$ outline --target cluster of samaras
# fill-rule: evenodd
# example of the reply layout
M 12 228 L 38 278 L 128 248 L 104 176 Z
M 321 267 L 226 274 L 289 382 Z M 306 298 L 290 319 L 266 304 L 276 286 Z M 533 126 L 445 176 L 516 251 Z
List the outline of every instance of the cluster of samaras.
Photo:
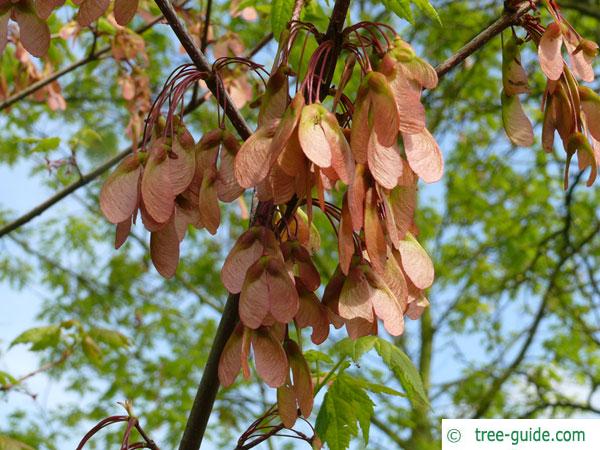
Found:
M 149 114 L 142 150 L 128 157 L 107 180 L 99 197 L 103 212 L 117 227 L 117 248 L 124 242 L 139 212 L 146 228 L 151 232 L 151 258 L 158 271 L 167 278 L 175 274 L 179 257 L 179 245 L 190 225 L 216 233 L 221 221 L 219 202 L 232 202 L 252 188 L 258 201 L 250 228 L 239 238 L 223 265 L 222 281 L 230 293 L 239 295 L 239 322 L 222 355 L 218 374 L 223 385 L 231 385 L 241 370 L 248 377 L 251 348 L 258 374 L 269 385 L 278 388 L 279 411 L 287 427 L 296 420 L 298 410 L 307 417 L 312 407 L 312 380 L 300 348 L 289 336 L 290 323 L 298 330 L 311 326 L 313 343 L 320 344 L 329 336 L 330 325 L 344 327 L 352 338 L 378 333 L 378 319 L 389 334 L 398 336 L 404 331 L 404 315 L 416 319 L 428 304 L 423 291 L 431 286 L 434 277 L 432 261 L 416 239 L 415 213 L 418 179 L 433 183 L 442 177 L 443 163 L 440 149 L 426 127 L 421 93 L 438 85 L 438 74 L 386 25 L 362 22 L 344 30 L 343 50 L 348 56 L 336 88 L 328 92 L 328 68 L 338 60 L 333 41 L 321 41 L 308 61 L 306 73 L 291 97 L 290 80 L 295 76 L 287 61 L 300 33 L 321 37 L 312 25 L 294 21 L 282 37 L 276 63 L 260 99 L 257 130 L 241 144 L 225 128 L 223 115 L 219 127 L 196 143 L 180 119 L 187 88 L 210 75 L 184 65 L 171 76 Z M 544 146 L 551 149 L 555 129 L 564 141 L 569 160 L 577 151 L 580 167 L 592 166 L 590 184 L 594 180 L 600 152 L 600 97 L 577 85 L 575 77 L 588 81 L 594 78 L 590 62 L 598 46 L 580 38 L 561 17 L 552 1 L 547 5 L 557 21 L 545 30 L 534 16 L 528 16 L 521 22 L 538 47 L 543 70 L 549 79 L 545 97 Z M 510 139 L 520 146 L 533 144 L 533 131 L 517 96 L 527 90 L 527 77 L 519 61 L 518 41 L 513 37 L 504 44 L 503 120 Z M 313 261 L 315 248 L 311 239 L 315 206 L 328 218 L 337 236 L 339 265 L 319 300 L 321 277 Z M 241 58 L 220 58 L 212 68 L 217 75 L 227 64 L 238 63 L 262 76 L 264 68 Z M 566 66 L 561 53 L 563 42 L 570 54 L 573 72 Z M 333 99 L 323 104 L 321 97 L 331 94 Z M 161 110 L 168 102 L 168 113 L 163 118 Z
M 544 115 L 542 137 L 543 148 L 548 152 L 553 152 L 555 134 L 557 130 L 567 155 L 564 184 L 566 189 L 568 185 L 570 161 L 577 154 L 579 170 L 590 168 L 588 187 L 594 183 L 600 163 L 600 96 L 588 88 L 578 84 L 578 79 L 587 82 L 594 81 L 593 59 L 597 56 L 599 47 L 596 43 L 583 38 L 574 29 L 562 16 L 555 2 L 551 1 L 546 3 L 554 21 L 545 28 L 540 24 L 538 19 L 527 15 L 522 25 L 528 31 L 527 40 L 532 40 L 537 44 L 540 64 L 543 72 L 548 79 L 543 103 Z M 528 92 L 528 77 L 520 62 L 519 46 L 524 42 L 513 34 L 504 42 L 503 55 L 503 80 L 504 90 L 502 96 L 504 126 L 513 144 L 530 147 L 534 143 L 533 128 L 523 110 L 517 95 Z M 563 48 L 565 48 L 570 62 L 570 67 L 563 56 Z
M 405 315 L 416 319 L 428 303 L 422 292 L 433 283 L 433 264 L 417 241 L 414 220 L 418 177 L 429 183 L 440 179 L 444 168 L 440 149 L 425 125 L 425 112 L 420 100 L 423 89 L 437 86 L 436 70 L 416 56 L 410 45 L 395 36 L 382 43 L 355 31 L 361 28 L 379 28 L 372 24 L 358 24 L 347 31 L 345 47 L 350 53 L 330 109 L 319 101 L 319 90 L 332 43 L 324 41 L 311 56 L 306 77 L 292 99 L 289 94 L 291 73 L 286 56 L 301 25 L 292 28 L 282 46 L 278 67 L 270 76 L 261 99 L 257 130 L 242 145 L 223 127 L 205 135 L 196 145 L 176 113 L 186 89 L 206 75 L 188 66 L 176 72 L 150 114 L 149 131 L 143 150 L 129 156 L 106 181 L 99 200 L 105 216 L 117 226 L 117 248 L 124 242 L 139 211 L 146 228 L 151 232 L 151 256 L 157 270 L 167 278 L 176 272 L 180 243 L 189 225 L 215 233 L 220 223 L 219 201 L 232 202 L 252 187 L 259 201 L 251 228 L 239 238 L 222 267 L 222 281 L 230 293 L 239 295 L 240 323 L 223 352 L 219 373 L 222 384 L 231 385 L 240 370 L 249 376 L 248 357 L 252 347 L 258 374 L 271 386 L 279 387 L 280 409 L 287 425 L 295 419 L 298 408 L 307 416 L 312 406 L 312 381 L 298 344 L 289 338 L 287 326 L 312 327 L 312 340 L 316 345 L 328 338 L 330 323 L 338 328 L 345 325 L 351 338 L 377 333 L 379 318 L 390 335 L 403 334 Z M 317 206 L 333 225 L 339 244 L 339 265 L 320 299 L 316 296 L 322 280 L 312 260 L 315 249 L 311 239 L 313 208 Z M 353 103 L 346 94 L 357 60 L 360 86 Z M 168 100 L 170 105 L 166 120 L 160 116 L 161 105 Z M 351 31 L 358 41 L 349 38 Z

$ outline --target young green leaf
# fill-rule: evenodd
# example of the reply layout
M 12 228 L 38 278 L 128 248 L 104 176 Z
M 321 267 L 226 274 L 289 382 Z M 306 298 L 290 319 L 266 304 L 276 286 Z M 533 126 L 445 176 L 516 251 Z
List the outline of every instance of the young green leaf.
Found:
M 383 5 L 388 9 L 392 11 L 399 17 L 408 21 L 409 23 L 414 24 L 414 18 L 412 12 L 410 8 L 410 4 L 409 0 L 382 0 Z
M 334 347 L 335 353 L 343 357 L 348 357 L 356 362 L 366 353 L 372 350 L 378 338 L 374 336 L 367 336 L 356 340 L 346 338 L 338 342 Z
M 89 335 L 98 342 L 105 344 L 110 347 L 115 349 L 123 347 L 126 347 L 130 345 L 129 339 L 124 335 L 118 331 L 102 328 L 94 328 L 89 331 Z
M 322 363 L 328 365 L 333 365 L 334 363 L 331 357 L 324 353 L 317 350 L 308 350 L 304 352 L 304 357 L 308 362 L 313 363 L 317 362 Z
M 13 376 L 6 372 L 2 371 L 0 371 L 0 387 L 7 385 L 11 385 L 17 382 L 17 381 Z
M 82 344 L 82 348 L 84 353 L 88 359 L 91 363 L 97 366 L 101 363 L 102 359 L 102 352 L 96 341 L 90 336 L 86 335 L 83 339 Z
M 57 346 L 60 341 L 60 326 L 56 325 L 49 325 L 51 326 L 38 327 L 27 330 L 11 342 L 11 347 L 18 344 L 32 344 L 30 350 L 33 351 L 38 351 Z
M 348 357 L 357 362 L 364 354 L 373 349 L 378 353 L 382 360 L 395 375 L 404 389 L 410 401 L 414 403 L 427 405 L 428 402 L 419 373 L 410 359 L 403 351 L 386 340 L 376 336 L 367 336 L 354 340 L 347 338 L 337 343 L 334 347 L 335 352 L 342 356 Z
M 0 435 L 0 450 L 34 450 L 32 447 L 20 441 L 14 439 L 5 435 Z
M 330 450 L 344 450 L 348 448 L 352 438 L 358 436 L 358 426 L 360 425 L 365 443 L 368 444 L 370 421 L 374 408 L 374 404 L 366 393 L 363 385 L 350 375 L 341 372 L 332 384 L 325 396 L 320 410 L 316 420 L 316 431 L 321 440 L 327 444 Z
M 431 4 L 429 0 L 411 0 L 427 17 L 437 22 L 442 27 L 442 22 L 435 8 Z
M 272 2 L 271 17 L 271 24 L 273 35 L 278 41 L 281 35 L 281 34 L 286 27 L 291 18 L 294 6 L 294 0 L 275 0 Z
M 400 349 L 384 339 L 377 338 L 375 349 L 384 362 L 394 373 L 399 380 L 407 394 L 410 401 L 413 403 L 428 405 L 427 396 L 424 389 L 421 378 L 416 368 L 408 356 Z

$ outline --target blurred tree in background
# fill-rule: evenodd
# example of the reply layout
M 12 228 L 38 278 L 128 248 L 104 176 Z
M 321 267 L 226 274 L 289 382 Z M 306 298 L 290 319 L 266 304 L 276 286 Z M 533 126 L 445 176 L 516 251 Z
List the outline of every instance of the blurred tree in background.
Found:
M 48 21 L 54 38 L 44 63 L 27 61 L 9 45 L 0 60 L 0 156 L 2 187 L 0 210 L 0 274 L 3 288 L 2 310 L 19 310 L 19 298 L 35 298 L 37 328 L 25 335 L 4 332 L 6 318 L 0 318 L 0 449 L 11 448 L 9 437 L 40 449 L 73 448 L 86 431 L 103 418 L 120 412 L 116 402 L 130 399 L 141 422 L 162 448 L 177 448 L 227 296 L 219 275 L 225 256 L 244 228 L 250 199 L 222 207 L 223 223 L 216 238 L 193 229 L 182 246 L 181 261 L 174 279 L 161 279 L 149 260 L 147 233 L 138 226 L 120 252 L 113 251 L 114 228 L 100 215 L 98 196 L 104 177 L 130 144 L 125 131 L 137 127 L 146 116 L 135 117 L 156 97 L 172 70 L 189 60 L 167 26 L 155 22 L 161 13 L 150 0 L 129 26 L 139 34 L 117 32 L 112 22 L 102 18 L 90 29 L 77 30 L 71 22 L 75 9 L 68 3 Z M 448 74 L 436 89 L 424 95 L 429 127 L 443 149 L 446 166 L 444 179 L 435 185 L 420 185 L 417 219 L 421 241 L 435 260 L 436 280 L 428 295 L 432 306 L 393 343 L 409 355 L 419 371 L 429 405 L 379 391 L 369 394 L 375 406 L 368 445 L 357 438 L 356 448 L 438 449 L 441 417 L 484 418 L 586 417 L 600 415 L 600 257 L 600 189 L 585 187 L 585 174 L 572 170 L 570 188 L 562 190 L 563 152 L 543 153 L 540 141 L 542 113 L 539 106 L 546 86 L 532 45 L 521 55 L 532 88 L 523 104 L 536 129 L 537 141 L 532 148 L 514 148 L 503 132 L 501 102 L 501 39 L 497 36 Z M 485 0 L 431 1 L 443 25 L 414 8 L 413 23 L 397 18 L 387 3 L 355 1 L 349 10 L 352 23 L 365 20 L 394 24 L 400 35 L 433 65 L 447 59 L 503 13 L 503 2 Z M 268 1 L 188 1 L 180 12 L 189 30 L 212 58 L 231 50 L 269 66 L 278 47 L 269 30 L 273 12 Z M 220 391 L 206 436 L 213 448 L 234 448 L 239 435 L 275 401 L 274 395 L 255 377 Z M 310 366 L 326 372 L 343 359 L 353 364 L 347 371 L 373 383 L 403 390 L 397 371 L 389 371 L 371 351 L 356 364 L 344 353 L 358 350 L 332 344 L 307 353 Z M 587 38 L 600 42 L 600 1 L 558 1 L 569 21 Z M 245 117 L 254 122 L 257 111 L 250 102 L 260 86 L 254 78 L 233 71 L 231 92 Z M 216 105 L 209 101 L 190 112 L 185 121 L 196 139 L 217 125 Z M 337 264 L 337 243 L 331 234 L 323 232 L 317 263 L 322 274 L 332 275 Z M 301 19 L 326 31 L 332 5 L 323 1 L 308 0 Z M 40 370 L 30 374 L 9 361 L 17 345 L 28 344 L 39 360 Z M 65 394 L 51 403 L 41 402 L 28 383 L 39 376 Z M 122 433 L 108 431 L 89 443 L 89 448 L 107 448 L 121 441 Z M 265 442 L 260 448 L 302 448 L 306 443 L 282 438 Z M 135 83 L 148 83 L 153 98 L 133 98 L 126 92 Z M 27 96 L 19 93 L 61 69 L 58 80 Z M 65 199 L 29 212 L 48 197 L 64 192 Z M 210 29 L 204 32 L 206 9 L 211 8 Z M 326 219 L 316 214 L 317 227 L 327 228 Z M 25 218 L 12 229 L 6 229 L 17 217 Z M 124 51 L 134 51 L 134 58 L 120 58 Z M 199 87 L 196 98 L 210 97 Z M 315 418 L 323 395 L 316 398 Z M 336 331 L 335 342 L 346 337 Z

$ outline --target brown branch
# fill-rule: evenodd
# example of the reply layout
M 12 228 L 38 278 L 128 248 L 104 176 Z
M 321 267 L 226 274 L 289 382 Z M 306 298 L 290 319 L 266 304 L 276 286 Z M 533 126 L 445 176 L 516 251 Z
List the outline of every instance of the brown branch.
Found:
M 251 129 L 235 106 L 224 86 L 218 74 L 214 73 L 210 64 L 202 52 L 196 46 L 191 37 L 179 19 L 174 8 L 168 0 L 154 0 L 159 8 L 186 52 L 198 69 L 207 73 L 208 77 L 205 81 L 208 88 L 219 100 L 221 105 L 230 121 L 242 139 L 245 140 L 253 133 Z
M 592 231 L 576 246 L 571 249 L 571 251 L 562 255 L 549 278 L 549 282 L 536 314 L 520 350 L 510 365 L 504 369 L 501 375 L 495 378 L 491 386 L 488 390 L 481 398 L 479 405 L 472 418 L 480 418 L 488 411 L 497 393 L 504 384 L 515 371 L 524 359 L 536 335 L 554 291 L 560 274 L 564 265 L 600 232 L 600 223 L 598 223 Z
M 522 5 L 519 6 L 515 12 L 508 13 L 506 12 L 499 18 L 490 25 L 444 62 L 435 68 L 439 77 L 442 77 L 463 61 L 482 47 L 493 38 L 512 25 L 514 25 L 528 12 L 533 8 L 529 1 L 525 1 Z
M 213 342 L 210 351 L 180 444 L 179 450 L 196 450 L 200 448 L 219 388 L 218 367 L 221 354 L 239 319 L 238 312 L 239 294 L 230 294 L 227 301 Z M 174 11 L 169 10 L 170 5 L 164 0 L 155 0 L 190 57 L 200 70 L 206 70 L 207 62 L 202 53 L 197 49 L 180 23 Z M 336 44 L 332 52 L 335 56 L 333 63 L 329 63 L 332 77 L 342 45 L 342 34 L 344 21 L 350 4 L 350 0 L 336 0 L 327 35 L 327 39 L 332 39 Z M 226 102 L 222 105 L 231 122 L 236 128 L 243 140 L 247 139 L 252 133 L 231 102 L 224 94 L 220 98 Z M 272 217 L 273 209 L 272 204 L 260 202 L 250 223 L 271 222 L 265 218 Z M 224 93 L 222 82 L 217 75 L 207 81 L 207 85 L 214 93 L 218 88 Z M 296 200 L 292 199 L 286 210 L 286 214 L 294 210 L 297 204 Z M 327 93 L 331 79 L 322 87 Z M 208 81 L 214 81 L 214 86 L 208 85 Z
M 209 353 L 208 359 L 196 394 L 180 444 L 180 450 L 196 450 L 200 447 L 218 390 L 219 384 L 217 373 L 220 356 L 226 343 L 233 331 L 238 321 L 238 311 L 239 295 L 230 294 L 227 301 Z M 210 75 L 206 80 L 207 87 L 219 101 L 226 115 L 243 140 L 247 139 L 252 135 L 252 131 L 233 103 L 226 91 L 220 77 L 212 71 L 212 68 L 202 52 L 198 49 L 180 21 L 175 11 L 168 0 L 154 0 L 165 17 L 179 41 L 198 69 L 206 72 Z
M 294 6 L 291 18 L 292 21 L 296 21 L 300 19 L 302 9 L 304 5 L 305 1 L 306 0 L 295 0 Z
M 71 350 L 65 350 L 59 359 L 52 361 L 41 366 L 37 369 L 20 377 L 11 383 L 0 385 L 0 392 L 4 392 L 8 391 L 21 384 L 25 381 L 39 374 L 47 371 L 60 365 L 64 363 L 72 353 Z
M 212 8 L 212 0 L 208 0 L 207 2 L 205 18 L 202 30 L 202 34 L 200 44 L 200 48 L 202 52 L 205 52 L 208 45 L 208 37 L 210 25 L 211 16 Z
M 44 212 L 80 188 L 87 185 L 119 162 L 132 152 L 132 146 L 121 152 L 81 178 L 55 194 L 39 205 L 17 219 L 0 228 L 0 238 L 16 230 Z
M 238 322 L 238 314 L 239 294 L 230 294 L 228 298 L 218 327 L 211 348 L 202 376 L 187 422 L 178 450 L 199 450 L 219 387 L 218 372 L 218 366 L 221 354 L 226 343 Z
M 343 46 L 343 31 L 344 25 L 349 8 L 350 0 L 337 0 L 334 5 L 327 31 L 324 37 L 323 41 L 332 40 L 334 45 L 326 63 L 325 74 L 325 78 L 320 90 L 320 98 L 323 99 L 328 95 L 329 88 L 333 79 L 337 62 Z

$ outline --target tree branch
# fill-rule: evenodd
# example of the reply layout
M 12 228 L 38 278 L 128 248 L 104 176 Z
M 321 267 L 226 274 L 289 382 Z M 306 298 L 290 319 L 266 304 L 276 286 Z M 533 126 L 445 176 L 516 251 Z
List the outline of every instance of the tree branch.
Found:
M 600 409 L 595 407 L 590 404 L 581 404 L 573 402 L 563 401 L 556 402 L 546 402 L 536 405 L 532 408 L 523 414 L 519 417 L 523 419 L 530 418 L 534 414 L 538 412 L 549 408 L 556 409 L 565 409 L 576 410 L 580 411 L 589 412 L 600 415 Z
M 78 180 L 55 194 L 39 205 L 17 219 L 0 228 L 0 238 L 16 230 L 44 212 L 80 188 L 88 184 L 115 165 L 132 152 L 132 146 L 119 153 L 91 172 L 83 176 Z
M 17 219 L 0 228 L 0 238 L 14 231 L 24 225 L 79 189 L 85 186 L 97 178 L 112 167 L 118 163 L 133 151 L 133 147 L 130 146 L 92 171 L 87 174 L 82 176 L 75 182 L 55 194 L 39 205 Z M 191 112 L 202 104 L 209 98 L 206 94 L 194 104 L 189 104 L 184 113 L 184 115 Z
M 64 363 L 69 357 L 72 353 L 72 350 L 69 349 L 64 351 L 59 359 L 47 363 L 43 365 L 37 369 L 20 377 L 11 383 L 0 385 L 0 392 L 6 392 L 12 389 L 21 384 L 25 381 L 41 373 L 46 372 Z
M 506 12 L 464 46 L 457 52 L 443 63 L 436 67 L 436 71 L 439 77 L 443 76 L 471 55 L 481 48 L 494 37 L 512 25 L 518 23 L 519 19 L 532 9 L 532 4 L 526 1 L 517 8 L 515 12 Z
M 239 295 L 230 294 L 224 308 L 211 348 L 183 435 L 179 448 L 183 450 L 196 450 L 200 447 L 219 387 L 218 372 L 218 367 L 220 356 L 226 343 L 233 331 L 238 321 L 238 311 Z M 199 70 L 207 72 L 209 76 L 205 81 L 210 91 L 215 95 L 230 121 L 242 139 L 247 140 L 253 132 L 233 103 L 225 89 L 221 79 L 213 70 L 202 51 L 198 49 L 180 21 L 175 11 L 168 0 L 154 0 L 165 17 L 179 41 L 191 59 Z
M 397 432 L 393 429 L 386 423 L 375 415 L 371 416 L 371 423 L 374 425 L 382 432 L 401 449 L 407 448 L 407 442 L 400 437 Z
M 202 376 L 187 422 L 178 450 L 199 450 L 219 387 L 218 366 L 221 354 L 238 321 L 239 294 L 230 294 L 228 298 L 216 332 Z
M 213 407 L 219 387 L 218 372 L 218 366 L 221 354 L 239 319 L 238 314 L 239 294 L 230 294 L 226 303 L 209 355 L 180 444 L 179 450 L 196 450 L 200 448 Z M 333 40 L 335 44 L 332 53 L 335 57 L 330 59 L 328 70 L 333 74 L 342 46 L 342 34 L 344 21 L 350 4 L 350 0 L 336 0 L 326 38 Z M 177 17 L 166 0 L 155 0 L 157 4 L 171 25 L 190 57 L 201 70 L 208 68 L 208 64 L 201 52 L 197 49 L 180 23 Z M 231 101 L 227 101 L 222 105 L 230 120 L 244 140 L 252 134 Z M 255 215 L 251 220 L 263 221 L 261 215 L 265 210 L 265 216 L 272 216 L 273 208 L 268 203 L 264 204 L 260 202 L 258 206 Z M 215 76 L 213 89 L 219 89 L 225 94 L 220 78 Z M 293 211 L 297 202 L 293 199 L 288 206 L 286 211 Z M 331 81 L 330 77 L 327 83 L 321 87 L 327 92 Z M 299 14 L 299 10 L 295 8 L 294 14 Z M 226 100 L 225 95 L 219 98 Z M 211 91 L 215 92 L 209 84 Z
M 205 81 L 208 88 L 215 95 L 230 121 L 242 139 L 245 140 L 249 138 L 252 133 L 251 129 L 235 106 L 224 86 L 218 74 L 214 73 L 210 64 L 202 52 L 196 46 L 191 37 L 179 19 L 171 3 L 167 0 L 154 0 L 161 11 L 181 44 L 190 58 L 198 69 L 207 73 L 208 77 Z
M 206 9 L 204 24 L 203 24 L 200 48 L 202 52 L 205 52 L 208 45 L 208 37 L 210 25 L 211 16 L 212 8 L 212 0 L 207 0 L 207 4 Z
M 304 5 L 305 1 L 306 0 L 295 0 L 294 6 L 291 18 L 292 21 L 296 21 L 300 19 L 302 9 Z
M 548 285 L 533 321 L 526 336 L 526 338 L 520 350 L 512 362 L 502 373 L 499 377 L 495 378 L 490 388 L 482 397 L 478 407 L 472 418 L 476 419 L 482 417 L 489 409 L 498 391 L 514 372 L 524 359 L 536 335 L 557 282 L 562 269 L 564 265 L 600 232 L 600 223 L 598 223 L 592 231 L 576 246 L 562 256 L 555 267 L 550 276 Z
M 335 44 L 326 62 L 325 75 L 324 81 L 320 89 L 320 98 L 323 99 L 327 96 L 329 88 L 333 79 L 337 62 L 343 46 L 343 30 L 350 3 L 350 0 L 337 0 L 334 5 L 327 31 L 324 37 L 323 41 L 331 40 Z

